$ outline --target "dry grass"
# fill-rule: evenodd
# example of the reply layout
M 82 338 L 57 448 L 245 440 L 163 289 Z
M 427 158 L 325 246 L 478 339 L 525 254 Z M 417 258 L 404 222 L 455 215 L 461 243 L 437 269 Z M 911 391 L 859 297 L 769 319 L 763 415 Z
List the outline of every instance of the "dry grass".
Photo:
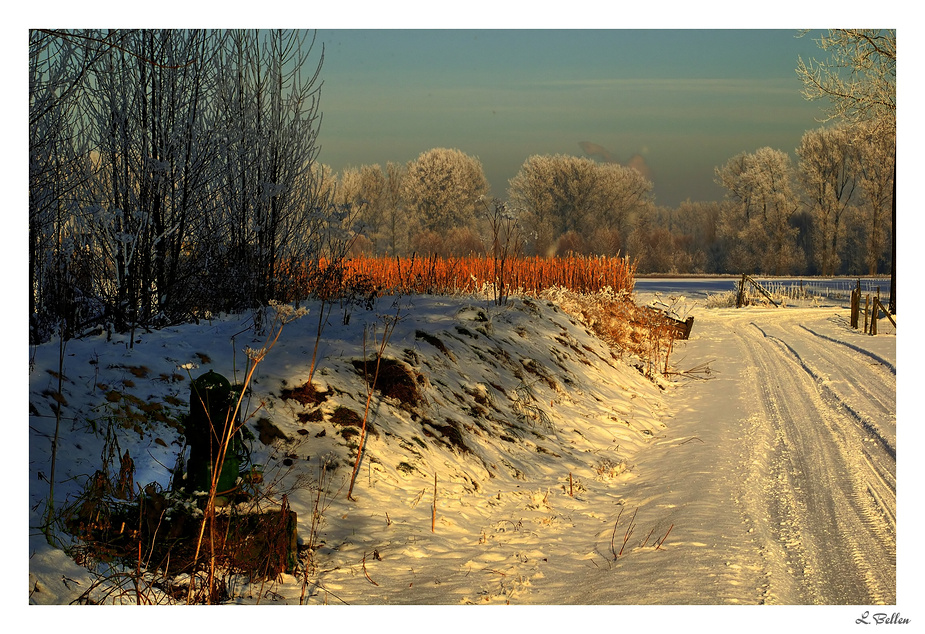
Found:
M 295 296 L 315 296 L 325 298 L 348 295 L 359 297 L 399 294 L 455 294 L 480 292 L 493 287 L 498 275 L 498 261 L 488 256 L 409 258 L 372 257 L 361 255 L 342 262 L 335 269 L 323 261 L 317 264 L 291 263 L 285 267 L 288 284 Z M 503 269 L 505 292 L 536 295 L 549 287 L 560 286 L 577 292 L 592 293 L 609 288 L 617 292 L 632 292 L 636 267 L 628 258 L 570 255 L 565 257 L 524 257 L 505 260 Z
M 653 378 L 659 374 L 669 374 L 668 362 L 677 333 L 674 324 L 660 312 L 635 304 L 628 293 L 606 289 L 593 293 L 575 292 L 563 287 L 555 287 L 543 292 L 543 297 L 555 302 L 565 311 L 581 319 L 598 337 L 612 348 L 635 357 L 639 360 L 639 369 L 648 377 Z

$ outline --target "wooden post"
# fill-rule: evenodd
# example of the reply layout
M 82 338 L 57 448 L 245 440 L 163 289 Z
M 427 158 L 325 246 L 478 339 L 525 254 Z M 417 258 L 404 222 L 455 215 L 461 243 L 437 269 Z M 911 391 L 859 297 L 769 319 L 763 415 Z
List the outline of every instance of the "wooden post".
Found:
M 747 275 L 743 273 L 740 283 L 739 290 L 737 296 L 736 304 L 736 308 L 740 308 L 744 303 L 745 285 Z
M 851 290 L 850 303 L 850 324 L 853 329 L 858 329 L 859 325 L 859 311 L 861 291 L 860 288 L 860 281 L 858 278 L 856 289 Z
M 747 276 L 748 281 L 766 298 L 769 302 L 777 307 L 778 305 L 768 291 L 752 278 L 749 276 Z
M 870 294 L 865 295 L 865 308 L 864 315 L 865 319 L 864 326 L 864 333 L 867 334 L 869 333 L 869 312 Z
M 850 327 L 853 329 L 857 329 L 857 319 L 858 315 L 857 306 L 857 294 L 853 288 L 850 294 Z
M 878 285 L 876 298 L 874 300 L 872 306 L 872 310 L 871 335 L 878 335 L 878 322 L 880 310 L 882 306 L 880 299 L 880 288 Z

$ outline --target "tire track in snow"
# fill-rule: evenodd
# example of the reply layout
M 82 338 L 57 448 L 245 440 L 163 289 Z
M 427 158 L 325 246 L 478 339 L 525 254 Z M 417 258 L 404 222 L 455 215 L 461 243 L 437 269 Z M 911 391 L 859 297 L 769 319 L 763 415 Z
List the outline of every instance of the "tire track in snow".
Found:
M 864 365 L 846 364 L 843 355 L 837 355 L 833 358 L 827 346 L 818 344 L 807 338 L 802 338 L 803 343 L 810 346 L 816 361 L 808 361 L 791 344 L 779 337 L 771 335 L 764 329 L 752 323 L 766 337 L 775 341 L 790 352 L 803 369 L 818 383 L 819 387 L 850 415 L 875 440 L 879 443 L 895 462 L 896 455 L 895 434 L 884 430 L 874 420 L 875 415 L 893 417 L 895 426 L 895 379 L 887 383 L 873 371 L 856 371 Z M 849 344 L 843 344 L 848 348 L 866 355 L 889 367 L 893 367 L 878 357 Z M 821 359 L 830 374 L 826 375 L 818 367 Z M 839 382 L 833 379 L 831 373 L 839 374 L 842 378 Z M 828 337 L 822 337 L 832 342 L 843 343 Z M 811 330 L 800 324 L 801 328 L 815 335 Z M 850 393 L 846 394 L 844 386 L 850 387 Z M 839 390 L 832 386 L 843 386 Z
M 848 348 L 858 353 L 868 357 L 884 366 L 894 375 L 896 374 L 896 369 L 895 365 L 870 351 L 854 345 L 850 343 L 836 339 L 815 331 L 800 323 L 799 327 L 817 337 L 828 341 Z
M 762 431 L 769 439 L 770 451 L 756 452 L 756 459 L 765 463 L 754 468 L 765 475 L 763 482 L 751 479 L 759 490 L 750 492 L 751 512 L 760 537 L 766 541 L 763 551 L 767 568 L 769 601 L 794 603 L 865 604 L 895 601 L 895 539 L 868 491 L 870 486 L 855 432 L 856 424 L 785 346 L 756 327 L 736 330 L 735 337 L 747 360 L 746 365 L 753 369 L 746 381 L 757 396 L 756 420 L 770 422 L 771 429 Z
M 789 343 L 778 337 L 770 335 L 766 330 L 752 323 L 763 335 L 791 354 L 799 365 L 816 383 L 818 388 L 834 407 L 843 409 L 856 424 L 859 435 L 851 440 L 860 448 L 863 460 L 858 473 L 865 474 L 868 493 L 889 525 L 890 532 L 895 534 L 896 479 L 895 416 L 895 379 L 884 384 L 884 377 L 872 367 L 855 363 L 846 363 L 843 355 L 832 355 L 831 346 L 800 336 L 800 342 Z M 892 433 L 888 437 L 874 420 L 873 416 L 892 418 Z M 809 345 L 811 354 L 801 354 L 794 348 Z M 841 380 L 833 380 L 833 375 L 841 376 Z M 846 427 L 843 431 L 850 436 L 850 429 Z M 813 332 L 801 324 L 803 330 Z M 824 365 L 826 370 L 818 368 Z M 854 346 L 847 347 L 856 350 Z

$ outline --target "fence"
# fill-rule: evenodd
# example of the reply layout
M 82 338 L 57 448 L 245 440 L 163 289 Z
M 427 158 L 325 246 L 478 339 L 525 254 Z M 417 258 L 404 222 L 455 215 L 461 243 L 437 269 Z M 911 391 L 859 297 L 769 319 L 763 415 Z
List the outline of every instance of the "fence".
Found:
M 878 294 L 885 283 L 884 291 L 888 292 L 890 280 L 878 278 L 758 278 L 745 275 L 736 281 L 733 293 L 737 306 L 743 306 L 755 303 L 783 306 L 795 306 L 841 305 L 848 309 L 852 297 L 859 285 L 862 293 Z
M 864 333 L 876 336 L 878 329 L 877 323 L 880 318 L 881 312 L 891 323 L 895 329 L 896 323 L 892 315 L 886 310 L 881 302 L 879 289 L 878 287 L 876 296 L 872 298 L 870 293 L 864 294 Z M 851 327 L 855 329 L 859 329 L 860 316 L 861 309 L 860 307 L 862 294 L 860 281 L 859 280 L 856 287 L 851 293 L 851 315 L 850 319 Z
M 736 308 L 739 308 L 749 303 L 746 284 L 748 282 L 765 297 L 769 302 L 775 306 L 779 306 L 778 303 L 764 287 L 747 274 L 743 274 L 738 286 L 736 302 Z

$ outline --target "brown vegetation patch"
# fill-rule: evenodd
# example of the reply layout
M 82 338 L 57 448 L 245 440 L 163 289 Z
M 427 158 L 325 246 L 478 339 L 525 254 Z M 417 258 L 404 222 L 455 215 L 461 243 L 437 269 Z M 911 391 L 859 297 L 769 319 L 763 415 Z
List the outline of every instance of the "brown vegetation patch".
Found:
M 323 419 L 323 413 L 320 408 L 307 412 L 303 412 L 298 414 L 297 418 L 300 422 L 304 424 L 310 422 L 321 422 Z
M 344 406 L 339 406 L 333 412 L 330 419 L 332 423 L 344 428 L 340 432 L 343 437 L 347 438 L 358 433 L 349 428 L 361 429 L 363 425 L 363 418 L 356 412 Z M 366 425 L 367 434 L 378 437 L 378 432 L 368 419 Z
M 455 330 L 460 334 L 474 339 L 478 339 L 479 335 L 473 333 L 464 327 L 456 325 L 458 326 L 454 326 Z
M 188 403 L 176 397 L 171 395 L 167 395 L 164 399 L 168 404 L 178 407 L 184 406 Z
M 465 388 L 465 392 L 474 399 L 477 404 L 484 406 L 490 406 L 490 400 L 487 392 L 475 389 L 469 388 Z
M 267 417 L 261 417 L 256 424 L 259 440 L 265 445 L 270 445 L 276 440 L 290 441 L 290 439 L 274 424 Z
M 64 396 L 59 392 L 54 390 L 47 389 L 43 391 L 43 395 L 55 401 L 59 404 L 66 406 L 68 404 Z
M 99 470 L 87 481 L 78 497 L 59 511 L 59 517 L 66 530 L 78 540 L 69 552 L 78 564 L 92 566 L 101 562 L 123 562 L 140 575 L 163 571 L 166 589 L 178 600 L 186 600 L 186 592 L 180 590 L 182 582 L 174 585 L 177 576 L 207 569 L 213 559 L 216 585 L 223 585 L 232 574 L 246 574 L 251 580 L 276 579 L 284 572 L 292 572 L 297 564 L 297 517 L 284 498 L 280 510 L 260 513 L 253 506 L 249 511 L 238 508 L 231 513 L 218 513 L 204 519 L 212 525 L 203 527 L 203 515 L 190 499 L 165 492 L 153 483 L 136 492 L 134 462 L 127 451 L 120 459 L 118 475 L 111 469 Z M 193 596 L 195 602 L 214 602 L 221 598 L 214 594 L 210 597 Z M 89 602 L 89 589 L 77 602 Z M 239 501 L 245 501 L 250 497 L 243 491 Z M 138 555 L 145 552 L 143 569 Z
M 424 377 L 397 360 L 383 357 L 379 362 L 377 374 L 377 363 L 375 359 L 367 360 L 354 360 L 352 364 L 359 374 L 371 382 L 375 379 L 375 387 L 383 396 L 395 399 L 404 404 L 415 406 L 421 404 L 423 400 L 421 389 L 425 381 Z
M 290 389 L 286 388 L 281 389 L 280 396 L 285 400 L 294 400 L 304 405 L 317 405 L 323 403 L 328 397 L 329 392 L 318 390 L 313 384 L 306 382 L 303 386 Z
M 341 436 L 346 440 L 356 437 L 360 435 L 360 431 L 352 427 L 346 427 L 340 430 Z
M 67 377 L 51 369 L 47 369 L 48 374 L 49 374 L 56 379 L 65 380 L 63 381 L 72 382 Z
M 187 507 L 172 507 L 168 520 L 165 510 L 169 504 L 161 494 L 142 496 L 136 504 L 97 508 L 96 522 L 71 525 L 82 542 L 73 553 L 84 562 L 117 560 L 132 565 L 137 564 L 138 552 L 145 552 L 149 572 L 161 570 L 173 576 L 191 572 L 196 564 L 196 546 L 202 520 L 193 516 Z M 203 549 L 215 554 L 216 567 L 227 573 L 245 575 L 253 581 L 278 578 L 280 574 L 294 570 L 297 560 L 297 516 L 286 504 L 281 510 L 262 513 L 220 514 L 214 515 L 214 531 L 206 530 L 197 565 L 201 571 L 209 562 L 202 554 Z M 185 592 L 176 597 L 185 600 Z
M 421 423 L 425 425 L 423 431 L 426 436 L 440 440 L 449 446 L 457 448 L 461 453 L 468 453 L 471 451 L 465 443 L 457 422 L 450 419 L 446 419 L 447 425 L 440 425 L 424 418 Z M 427 428 L 428 426 L 439 432 L 441 437 L 438 438 Z
M 451 353 L 442 340 L 438 337 L 425 332 L 421 330 L 416 330 L 415 335 L 416 339 L 420 339 L 433 346 L 451 360 L 455 362 L 456 360 L 455 356 Z
M 557 390 L 557 385 L 554 380 L 539 363 L 532 359 L 522 359 L 521 364 L 527 371 L 543 380 L 553 391 Z

